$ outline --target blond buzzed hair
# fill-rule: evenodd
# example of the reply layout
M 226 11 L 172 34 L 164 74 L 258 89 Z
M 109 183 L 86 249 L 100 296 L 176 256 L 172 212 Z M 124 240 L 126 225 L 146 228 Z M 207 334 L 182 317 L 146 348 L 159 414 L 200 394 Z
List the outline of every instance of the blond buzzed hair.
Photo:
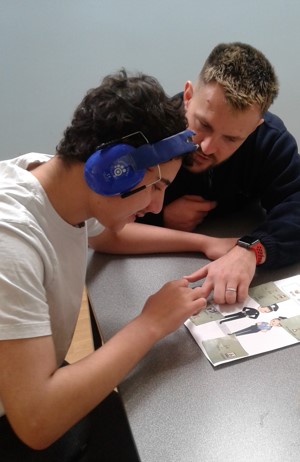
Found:
M 277 96 L 279 91 L 279 83 L 273 67 L 263 53 L 248 44 L 237 42 L 232 43 L 221 43 L 214 48 L 208 57 L 199 75 L 198 85 L 207 84 L 213 82 L 217 82 L 223 87 L 225 98 L 232 108 L 236 110 L 244 110 L 255 104 L 259 106 L 262 114 L 267 111 Z

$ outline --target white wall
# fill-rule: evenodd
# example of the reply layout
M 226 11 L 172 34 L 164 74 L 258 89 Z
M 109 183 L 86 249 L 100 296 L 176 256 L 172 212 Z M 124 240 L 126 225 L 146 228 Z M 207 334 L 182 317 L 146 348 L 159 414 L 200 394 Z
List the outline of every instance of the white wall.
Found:
M 297 118 L 300 101 L 300 86 L 298 80 L 300 73 L 300 2 L 295 0 L 83 0 L 0 0 L 0 124 L 1 128 L 0 147 L 0 160 L 31 151 L 53 153 L 64 129 L 69 122 L 74 109 L 88 89 L 98 84 L 103 76 L 123 66 L 131 71 L 142 71 L 156 76 L 170 95 L 182 90 L 186 79 L 194 81 L 207 55 L 217 43 L 225 41 L 245 41 L 262 50 L 274 65 L 281 84 L 280 95 L 271 110 L 281 116 L 290 130 L 300 143 L 300 125 Z

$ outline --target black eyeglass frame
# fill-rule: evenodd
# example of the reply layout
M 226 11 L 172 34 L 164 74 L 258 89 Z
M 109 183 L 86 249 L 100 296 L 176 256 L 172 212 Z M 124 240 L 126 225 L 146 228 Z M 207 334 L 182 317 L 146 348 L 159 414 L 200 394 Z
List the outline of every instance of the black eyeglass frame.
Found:
M 162 178 L 161 173 L 160 165 L 158 164 L 157 163 L 158 173 L 158 178 L 154 181 L 148 184 L 144 185 L 141 186 L 132 190 L 122 193 L 120 193 L 120 197 L 123 199 L 128 197 L 141 191 L 161 181 Z

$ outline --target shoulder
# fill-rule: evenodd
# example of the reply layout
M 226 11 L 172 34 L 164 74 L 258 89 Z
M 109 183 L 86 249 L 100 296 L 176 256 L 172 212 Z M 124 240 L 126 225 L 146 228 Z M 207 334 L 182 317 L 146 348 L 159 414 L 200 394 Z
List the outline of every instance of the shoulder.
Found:
M 44 163 L 50 160 L 53 156 L 51 155 L 40 153 L 31 152 L 17 157 L 0 161 L 0 173 L 1 177 L 13 177 L 22 171 L 27 172 L 25 171 L 30 170 L 30 164 L 39 164 Z
M 252 138 L 263 144 L 274 143 L 278 140 L 286 144 L 290 144 L 294 146 L 297 146 L 294 136 L 288 131 L 282 119 L 276 115 L 268 111 L 263 116 L 264 121 L 249 137 L 250 140 Z
M 31 152 L 13 158 L 7 159 L 0 161 L 0 165 L 1 167 L 7 165 L 15 165 L 25 169 L 26 168 L 32 163 L 37 163 L 35 162 L 41 163 L 46 162 L 54 156 L 52 155 L 47 154 L 43 153 Z
M 266 129 L 273 130 L 281 132 L 287 130 L 285 125 L 283 121 L 280 117 L 269 111 L 268 111 L 263 115 L 264 123 L 258 128 L 263 127 Z
M 283 158 L 294 159 L 299 163 L 298 154 L 298 148 L 296 140 L 293 136 L 287 129 L 283 121 L 276 115 L 270 112 L 266 112 L 264 115 L 264 122 L 251 133 L 245 142 L 240 147 L 237 152 L 244 155 L 249 155 L 252 160 L 255 155 L 257 161 L 261 161 L 271 155 L 276 157 L 276 159 Z
M 91 218 L 86 221 L 88 236 L 89 237 L 94 237 L 100 234 L 104 230 L 104 226 L 97 220 L 93 218 Z
M 288 131 L 282 119 L 276 115 L 270 112 L 266 112 L 263 117 L 264 122 L 260 125 L 251 133 L 247 139 L 245 144 L 250 143 L 260 143 L 258 144 L 274 143 L 278 139 L 283 136 L 292 136 Z

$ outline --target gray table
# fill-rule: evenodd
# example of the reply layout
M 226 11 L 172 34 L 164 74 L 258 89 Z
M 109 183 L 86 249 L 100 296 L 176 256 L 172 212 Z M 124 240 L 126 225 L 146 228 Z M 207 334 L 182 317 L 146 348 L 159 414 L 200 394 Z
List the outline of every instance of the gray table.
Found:
M 251 461 L 290 462 L 300 460 L 300 344 L 280 350 L 214 368 L 205 357 L 186 328 L 182 326 L 179 330 L 158 343 L 135 368 L 119 387 L 120 394 L 123 401 L 136 445 L 142 462 L 222 462 L 226 461 L 243 462 Z M 192 272 L 208 261 L 198 255 L 191 254 L 136 256 L 107 256 L 91 253 L 88 264 L 87 281 L 88 294 L 92 308 L 105 340 L 111 337 L 124 325 L 139 313 L 147 297 L 159 289 L 164 282 Z M 300 265 L 295 265 L 284 269 L 270 272 L 258 270 L 252 285 L 300 274 Z M 247 231 L 249 223 L 244 220 L 242 233 Z M 240 221 L 235 230 L 242 227 Z

